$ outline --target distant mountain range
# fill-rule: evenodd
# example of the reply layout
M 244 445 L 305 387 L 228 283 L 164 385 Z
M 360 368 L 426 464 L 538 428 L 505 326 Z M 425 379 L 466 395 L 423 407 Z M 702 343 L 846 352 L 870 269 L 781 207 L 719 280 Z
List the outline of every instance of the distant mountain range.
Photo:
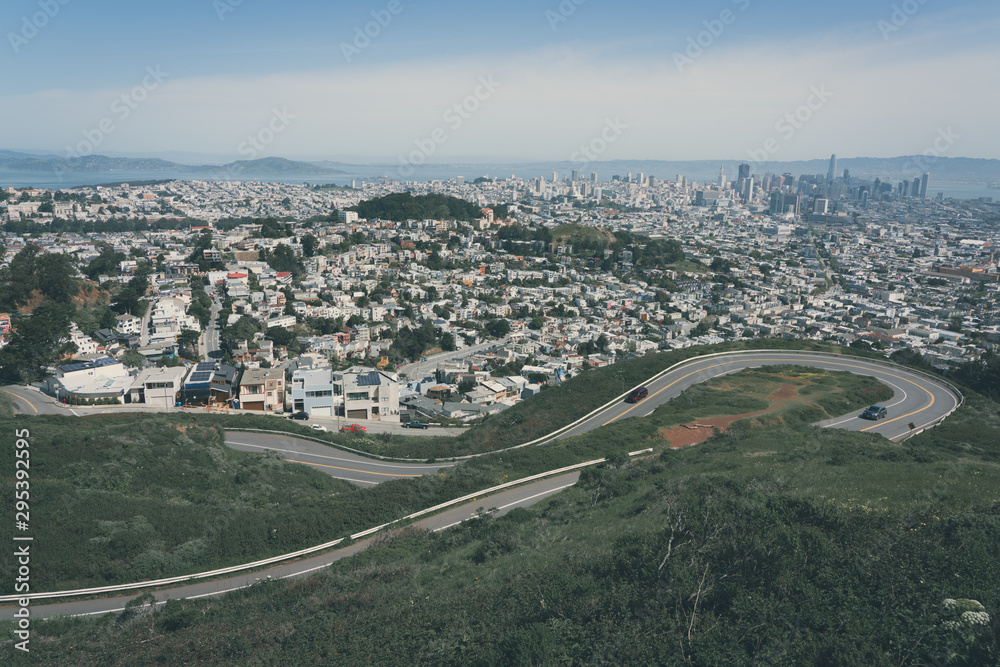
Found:
M 50 153 L 0 150 L 0 173 L 40 174 L 85 173 L 108 175 L 118 172 L 160 174 L 209 178 L 228 177 L 291 178 L 313 176 L 349 175 L 353 178 L 372 178 L 382 174 L 402 180 L 397 164 L 355 164 L 330 160 L 296 161 L 275 157 L 218 164 L 191 165 L 158 158 L 112 157 L 97 155 L 69 158 Z M 827 174 L 829 158 L 804 161 L 775 161 L 755 164 L 748 159 L 681 161 L 657 160 L 626 160 L 595 162 L 587 164 L 567 161 L 477 161 L 444 163 L 429 163 L 414 169 L 415 180 L 474 174 L 501 177 L 513 174 L 528 178 L 541 175 L 548 179 L 554 170 L 564 177 L 574 168 L 585 178 L 595 171 L 601 180 L 609 180 L 613 174 L 642 173 L 664 179 L 672 179 L 679 174 L 698 182 L 714 182 L 718 177 L 720 167 L 724 167 L 727 180 L 736 180 L 740 163 L 750 163 L 752 173 L 791 173 L 797 177 L 804 174 Z M 1000 160 L 957 157 L 902 156 L 890 158 L 840 158 L 837 165 L 838 178 L 847 168 L 853 177 L 876 178 L 891 182 L 919 177 L 925 171 L 930 172 L 934 183 L 1000 184 Z
M 0 171 L 55 173 L 63 172 L 82 173 L 142 172 L 159 173 L 178 173 L 209 176 L 229 175 L 238 176 L 275 175 L 331 175 L 346 173 L 325 166 L 273 157 L 233 162 L 223 165 L 188 165 L 155 158 L 126 158 L 91 155 L 74 158 L 69 158 L 48 154 L 32 154 L 13 151 L 0 150 Z

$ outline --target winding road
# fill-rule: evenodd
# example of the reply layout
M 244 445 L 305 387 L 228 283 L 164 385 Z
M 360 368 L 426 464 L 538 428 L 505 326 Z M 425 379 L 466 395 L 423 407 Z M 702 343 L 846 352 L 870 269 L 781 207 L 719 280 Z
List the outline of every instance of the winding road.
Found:
M 611 406 L 560 434 L 560 438 L 576 436 L 624 418 L 646 416 L 690 387 L 716 377 L 763 366 L 791 364 L 833 371 L 844 371 L 873 377 L 889 386 L 896 394 L 885 404 L 888 409 L 888 418 L 877 422 L 860 419 L 860 412 L 820 422 L 820 426 L 877 433 L 891 440 L 898 441 L 935 423 L 958 407 L 959 399 L 955 392 L 934 378 L 896 366 L 848 356 L 787 352 L 749 352 L 736 355 L 715 355 L 693 359 L 645 385 L 649 391 L 649 397 L 637 404 L 620 403 Z
M 845 371 L 873 377 L 891 387 L 896 395 L 884 403 L 889 409 L 889 417 L 876 423 L 860 419 L 858 414 L 845 415 L 821 422 L 820 426 L 876 433 L 895 441 L 899 441 L 944 419 L 960 405 L 959 393 L 938 380 L 894 365 L 846 356 L 809 353 L 761 351 L 713 355 L 691 359 L 663 372 L 645 384 L 649 391 L 648 398 L 636 404 L 626 404 L 621 396 L 577 422 L 531 444 L 540 444 L 581 434 L 626 418 L 645 416 L 689 387 L 715 377 L 763 366 L 791 364 L 833 371 Z M 328 473 L 364 485 L 369 485 L 385 479 L 425 474 L 451 464 L 394 464 L 375 462 L 292 437 L 230 432 L 226 442 L 232 447 L 249 451 L 275 450 L 285 458 L 316 466 Z M 168 599 L 217 596 L 267 578 L 289 578 L 307 575 L 367 547 L 367 539 L 349 546 L 255 572 L 156 591 L 155 596 L 159 604 Z M 540 501 L 576 483 L 578 472 L 557 475 L 511 488 L 483 499 L 477 498 L 416 521 L 411 525 L 432 530 L 442 530 L 473 516 L 480 508 L 496 508 L 499 514 Z M 68 614 L 79 615 L 119 612 L 137 593 L 129 592 L 116 597 L 31 606 L 32 619 Z M 11 619 L 16 607 L 0 607 L 0 619 Z
M 227 432 L 226 444 L 233 449 L 259 453 L 266 451 L 275 451 L 288 461 L 312 466 L 333 477 L 368 487 L 391 479 L 412 478 L 434 473 L 444 468 L 453 467 L 454 463 L 423 464 L 382 462 L 346 452 L 318 443 L 290 436 L 243 432 Z

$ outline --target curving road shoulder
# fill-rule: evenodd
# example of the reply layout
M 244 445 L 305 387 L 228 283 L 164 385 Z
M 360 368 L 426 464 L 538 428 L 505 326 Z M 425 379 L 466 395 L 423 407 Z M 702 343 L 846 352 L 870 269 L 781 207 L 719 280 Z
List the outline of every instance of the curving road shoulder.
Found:
M 432 464 L 379 462 L 372 459 L 346 452 L 311 441 L 290 436 L 244 432 L 226 432 L 226 444 L 236 450 L 259 453 L 270 451 L 277 453 L 290 462 L 304 464 L 315 468 L 333 477 L 364 486 L 371 486 L 394 479 L 412 478 L 435 473 L 444 468 L 453 467 L 455 463 L 442 463 Z

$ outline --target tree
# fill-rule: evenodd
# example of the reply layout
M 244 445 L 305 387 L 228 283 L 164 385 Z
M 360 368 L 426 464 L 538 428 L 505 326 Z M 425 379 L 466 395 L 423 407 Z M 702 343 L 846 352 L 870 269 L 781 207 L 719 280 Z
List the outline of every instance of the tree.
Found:
M 258 331 L 257 327 L 249 317 L 245 316 L 241 316 L 235 323 L 222 329 L 220 337 L 227 345 L 233 345 L 240 341 L 250 341 Z
M 446 352 L 455 351 L 457 347 L 454 335 L 449 332 L 445 332 L 441 337 L 440 342 L 442 350 Z
M 314 256 L 319 245 L 319 243 L 315 236 L 311 234 L 307 234 L 301 238 L 301 243 L 303 250 L 303 255 L 308 258 Z
M 496 338 L 501 338 L 510 333 L 510 326 L 508 321 L 504 319 L 493 319 L 486 323 L 485 328 L 490 335 Z
M 461 394 L 465 394 L 475 389 L 477 383 L 474 379 L 468 378 L 462 380 L 458 385 L 458 392 Z
M 126 259 L 124 255 L 120 253 L 116 253 L 111 245 L 106 243 L 100 243 L 100 254 L 89 262 L 83 272 L 90 280 L 96 280 L 100 275 L 115 276 L 120 275 L 120 262 Z
M 189 314 L 196 318 L 203 329 L 208 326 L 211 320 L 211 310 L 210 306 L 207 306 L 199 300 L 195 299 L 189 308 Z
M 72 277 L 76 272 L 69 256 L 62 254 L 44 253 L 40 247 L 35 245 L 28 245 L 16 255 L 5 269 L 0 270 L 0 309 L 7 311 L 15 310 L 32 299 L 36 291 L 45 297 L 59 303 L 69 303 L 76 292 L 76 283 Z
M 193 359 L 199 356 L 198 351 L 199 343 L 201 334 L 197 331 L 189 329 L 182 329 L 178 337 L 179 350 L 181 351 L 182 355 L 188 358 Z M 187 354 L 183 354 L 186 350 Z
M 44 301 L 29 315 L 16 314 L 12 317 L 14 330 L 8 345 L 0 351 L 0 364 L 4 378 L 10 381 L 28 383 L 44 378 L 48 375 L 48 367 L 53 366 L 61 357 L 75 350 L 75 344 L 60 341 L 68 336 L 72 306 Z
M 267 330 L 265 335 L 277 345 L 284 347 L 292 343 L 296 338 L 294 334 L 282 327 L 270 327 Z
M 139 369 L 145 367 L 146 359 L 142 354 L 135 350 L 129 349 L 121 356 L 121 363 L 127 367 Z
M 296 257 L 292 248 L 285 244 L 281 244 L 276 247 L 273 253 L 268 254 L 265 260 L 270 267 L 278 272 L 291 272 L 293 276 L 298 277 L 304 274 L 305 270 L 302 264 Z

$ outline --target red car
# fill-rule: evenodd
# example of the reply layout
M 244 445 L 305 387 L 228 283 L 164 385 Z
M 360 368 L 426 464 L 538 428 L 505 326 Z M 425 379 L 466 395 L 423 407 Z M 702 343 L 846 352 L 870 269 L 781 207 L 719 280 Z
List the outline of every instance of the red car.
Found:
M 343 426 L 340 430 L 342 433 L 347 432 L 366 432 L 366 427 L 355 423 L 356 424 L 352 424 Z

